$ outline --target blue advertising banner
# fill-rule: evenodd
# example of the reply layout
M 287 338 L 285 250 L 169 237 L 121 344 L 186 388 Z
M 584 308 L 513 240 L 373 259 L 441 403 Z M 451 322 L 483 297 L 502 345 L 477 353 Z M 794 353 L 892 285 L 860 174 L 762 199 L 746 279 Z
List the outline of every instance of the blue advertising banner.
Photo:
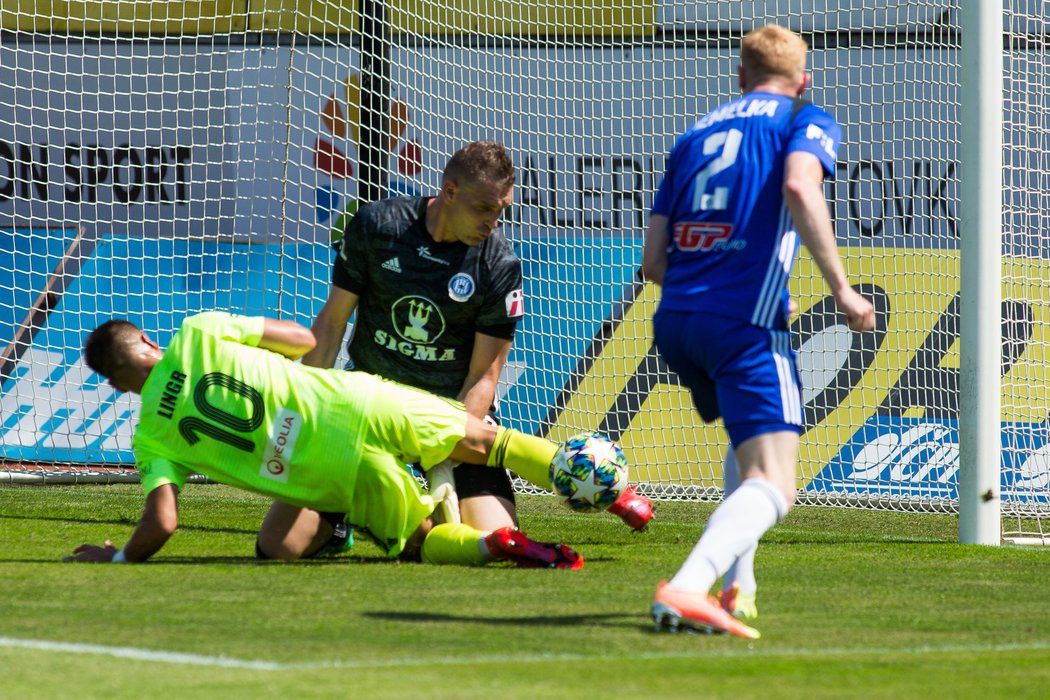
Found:
M 918 499 L 956 499 L 958 494 L 959 447 L 958 422 L 952 419 L 909 418 L 898 416 L 876 415 L 867 419 L 864 424 L 822 471 L 806 486 L 806 491 L 871 494 Z M 1049 503 L 1047 488 L 1050 484 L 1050 427 L 1045 423 L 1004 423 L 1002 424 L 1001 479 L 1002 497 L 1018 503 Z

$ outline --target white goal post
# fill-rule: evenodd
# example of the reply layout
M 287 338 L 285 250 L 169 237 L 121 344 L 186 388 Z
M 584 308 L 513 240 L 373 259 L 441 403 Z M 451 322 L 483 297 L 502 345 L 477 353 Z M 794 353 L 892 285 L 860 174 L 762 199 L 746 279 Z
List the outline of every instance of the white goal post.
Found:
M 1001 411 L 999 372 L 1002 343 L 1001 321 L 1002 191 L 1003 60 L 1001 10 L 994 3 L 962 0 L 960 22 L 964 40 L 961 52 L 961 172 L 960 337 L 959 494 L 960 542 L 975 544 L 998 544 L 1000 540 L 999 457 L 1002 446 L 998 437 Z
M 735 95 L 739 39 L 749 29 L 776 21 L 800 32 L 811 46 L 812 100 L 836 116 L 845 131 L 837 168 L 826 188 L 847 273 L 878 309 L 878 331 L 852 335 L 836 312 L 812 260 L 801 255 L 792 289 L 806 423 L 800 455 L 799 503 L 959 514 L 961 542 L 1046 541 L 1050 534 L 1050 238 L 1050 116 L 1045 3 L 1028 0 L 585 0 L 482 3 L 463 0 L 226 0 L 208 2 L 0 0 L 0 349 L 4 359 L 0 404 L 0 480 L 127 478 L 138 404 L 114 392 L 83 367 L 78 350 L 87 332 L 111 315 L 127 316 L 166 342 L 185 315 L 210 308 L 276 315 L 309 325 L 327 293 L 333 241 L 359 202 L 397 194 L 433 194 L 447 156 L 467 141 L 486 137 L 506 142 L 518 168 L 516 200 L 502 224 L 523 262 L 528 307 L 500 387 L 504 423 L 555 439 L 598 428 L 621 443 L 644 490 L 660 498 L 719 499 L 725 436 L 719 425 L 702 426 L 686 393 L 652 350 L 649 322 L 659 290 L 637 281 L 647 211 L 674 138 L 698 116 Z M 94 242 L 76 266 L 62 265 L 76 240 Z

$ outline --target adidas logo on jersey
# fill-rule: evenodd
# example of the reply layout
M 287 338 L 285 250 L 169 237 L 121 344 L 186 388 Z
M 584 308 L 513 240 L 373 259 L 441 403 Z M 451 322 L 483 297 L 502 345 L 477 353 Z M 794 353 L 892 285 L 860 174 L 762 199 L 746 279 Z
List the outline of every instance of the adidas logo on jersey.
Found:
M 402 271 L 397 257 L 390 259 L 383 263 L 381 267 L 387 270 L 394 272 L 401 273 Z

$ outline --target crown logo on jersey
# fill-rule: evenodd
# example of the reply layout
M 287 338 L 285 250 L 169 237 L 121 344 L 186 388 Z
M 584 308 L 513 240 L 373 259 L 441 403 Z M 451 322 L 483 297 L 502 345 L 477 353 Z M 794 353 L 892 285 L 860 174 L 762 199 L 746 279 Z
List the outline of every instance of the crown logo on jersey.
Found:
M 408 339 L 424 342 L 429 341 L 429 333 L 426 329 L 427 322 L 434 307 L 424 301 L 411 300 L 408 305 L 409 309 L 407 318 L 408 324 L 401 330 L 402 336 Z
M 402 272 L 399 262 L 399 258 L 395 257 L 388 260 L 381 265 L 382 268 L 393 272 L 400 273 Z
M 406 296 L 396 301 L 391 310 L 395 330 L 402 339 L 416 343 L 428 344 L 433 342 L 445 331 L 445 323 L 439 308 L 431 300 L 418 296 Z

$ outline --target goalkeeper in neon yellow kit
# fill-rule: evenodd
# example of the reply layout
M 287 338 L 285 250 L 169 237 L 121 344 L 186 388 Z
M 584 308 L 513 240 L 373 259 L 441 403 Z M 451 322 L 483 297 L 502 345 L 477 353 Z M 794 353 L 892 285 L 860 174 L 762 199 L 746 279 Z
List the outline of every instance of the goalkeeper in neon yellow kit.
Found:
M 177 494 L 193 472 L 292 504 L 324 511 L 346 512 L 351 525 L 370 534 L 390 556 L 436 563 L 479 564 L 503 558 L 524 566 L 576 569 L 584 564 L 579 554 L 564 545 L 535 542 L 510 527 L 484 534 L 464 524 L 440 523 L 437 498 L 425 493 L 403 464 L 417 462 L 427 469 L 447 459 L 507 467 L 538 486 L 549 488 L 548 468 L 557 446 L 549 441 L 485 423 L 466 413 L 460 403 L 363 373 L 314 368 L 292 362 L 315 346 L 312 332 L 294 322 L 210 312 L 187 318 L 164 351 L 134 324 L 112 319 L 91 332 L 84 347 L 85 362 L 119 390 L 141 394 L 142 408 L 132 445 L 147 499 L 141 519 L 125 547 L 80 545 L 69 559 L 79 561 L 139 562 L 148 559 L 164 545 L 177 526 Z

